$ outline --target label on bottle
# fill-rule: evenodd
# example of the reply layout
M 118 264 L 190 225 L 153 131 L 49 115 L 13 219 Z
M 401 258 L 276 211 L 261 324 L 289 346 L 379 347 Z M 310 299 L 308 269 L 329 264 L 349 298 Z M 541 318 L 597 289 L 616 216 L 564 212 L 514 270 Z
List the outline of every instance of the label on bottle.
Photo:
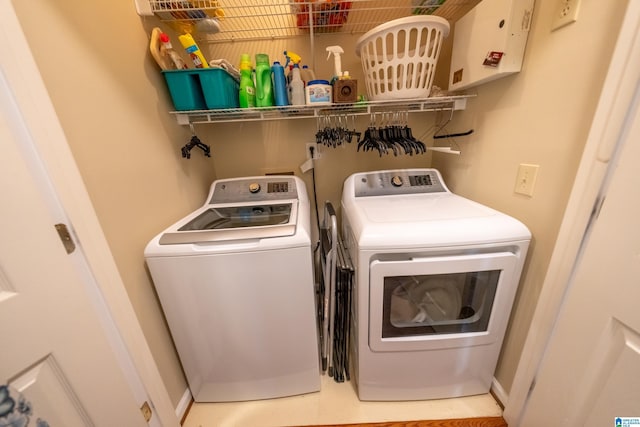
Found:
M 194 62 L 194 66 L 197 68 L 203 68 L 203 64 L 199 57 L 195 54 L 191 53 L 190 56 L 193 62 Z

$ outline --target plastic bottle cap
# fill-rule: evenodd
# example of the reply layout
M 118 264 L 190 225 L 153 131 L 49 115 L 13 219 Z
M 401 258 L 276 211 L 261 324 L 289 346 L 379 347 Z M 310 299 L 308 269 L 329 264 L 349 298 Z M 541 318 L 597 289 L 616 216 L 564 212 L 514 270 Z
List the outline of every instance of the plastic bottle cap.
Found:
M 169 38 L 167 34 L 165 33 L 161 33 L 160 36 L 160 41 L 164 43 L 169 42 Z
M 329 85 L 329 81 L 325 80 L 312 80 L 307 83 L 307 86 L 316 85 Z
M 269 58 L 267 54 L 256 54 L 255 56 L 257 65 L 258 63 L 265 64 L 269 64 Z

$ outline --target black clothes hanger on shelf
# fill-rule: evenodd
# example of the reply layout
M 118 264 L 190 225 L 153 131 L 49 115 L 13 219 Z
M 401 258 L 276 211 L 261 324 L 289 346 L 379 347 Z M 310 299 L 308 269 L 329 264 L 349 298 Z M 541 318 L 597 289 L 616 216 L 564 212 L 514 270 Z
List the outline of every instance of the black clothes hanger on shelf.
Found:
M 359 141 L 362 133 L 355 131 L 355 119 L 352 115 L 352 128 L 349 129 L 348 120 L 349 122 L 348 116 L 344 115 L 326 115 L 317 118 L 317 122 L 316 143 L 335 148 L 344 144 L 353 142 L 354 137 Z
M 371 113 L 370 127 L 365 131 L 363 139 L 358 142 L 358 150 L 368 151 L 377 150 L 380 155 L 392 153 L 396 156 L 403 154 L 413 155 L 425 153 L 427 149 L 425 144 L 413 136 L 411 129 L 408 125 L 408 112 L 399 112 L 382 112 L 378 120 L 377 113 Z
M 453 117 L 454 110 L 451 109 L 449 118 L 441 125 L 437 128 L 433 135 L 433 140 L 441 139 L 445 139 L 449 140 L 450 144 L 449 146 L 435 146 L 429 147 L 430 150 L 435 151 L 459 155 L 461 151 L 454 138 L 459 137 L 471 135 L 474 131 L 474 128 L 464 132 L 455 132 L 439 133 L 447 130 L 447 126 L 451 121 Z
M 194 129 L 193 124 L 189 124 L 192 134 L 191 140 L 184 146 L 182 147 L 181 152 L 183 158 L 190 159 L 191 155 L 191 150 L 195 147 L 202 149 L 206 157 L 211 157 L 210 150 L 210 146 L 206 145 L 207 144 L 202 143 L 195 133 Z

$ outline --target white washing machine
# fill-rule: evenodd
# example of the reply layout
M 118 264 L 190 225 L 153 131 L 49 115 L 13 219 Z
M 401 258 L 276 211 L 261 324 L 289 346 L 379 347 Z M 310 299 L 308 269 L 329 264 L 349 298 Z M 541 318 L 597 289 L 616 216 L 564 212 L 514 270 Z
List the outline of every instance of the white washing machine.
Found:
M 320 374 L 311 243 L 309 202 L 304 184 L 299 178 L 291 176 L 268 176 L 220 180 L 212 184 L 205 205 L 156 236 L 145 248 L 145 257 L 194 399 L 198 402 L 240 401 L 272 398 L 313 392 L 320 390 Z
M 342 202 L 343 236 L 356 268 L 352 313 L 352 357 L 359 398 L 363 400 L 413 400 L 445 398 L 487 393 L 490 387 L 531 236 L 529 230 L 519 221 L 492 209 L 451 193 L 436 169 L 411 169 L 360 173 L 350 176 L 344 183 Z

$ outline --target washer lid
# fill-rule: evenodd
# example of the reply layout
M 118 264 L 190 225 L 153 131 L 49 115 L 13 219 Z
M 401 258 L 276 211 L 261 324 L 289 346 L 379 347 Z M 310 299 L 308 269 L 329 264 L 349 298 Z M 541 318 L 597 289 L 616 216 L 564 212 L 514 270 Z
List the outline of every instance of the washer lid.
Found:
M 253 204 L 249 203 L 232 205 L 207 205 L 196 211 L 165 231 L 159 239 L 160 245 L 211 242 L 289 236 L 295 234 L 297 217 L 297 201 L 289 201 L 284 203 L 273 203 Z

